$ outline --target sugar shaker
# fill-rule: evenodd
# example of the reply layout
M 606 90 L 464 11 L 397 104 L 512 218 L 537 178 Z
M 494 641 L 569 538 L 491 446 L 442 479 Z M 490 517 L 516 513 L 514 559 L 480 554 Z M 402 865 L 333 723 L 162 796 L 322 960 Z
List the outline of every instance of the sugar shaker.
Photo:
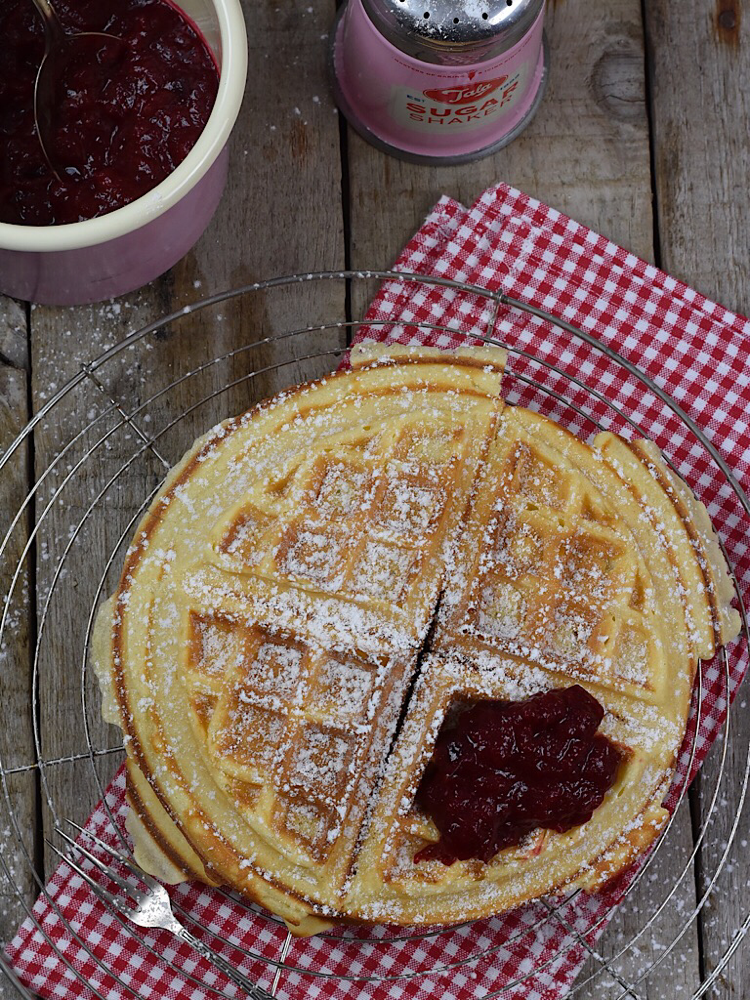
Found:
M 336 102 L 352 125 L 371 143 L 390 153 L 412 161 L 430 163 L 460 163 L 488 155 L 513 140 L 527 124 L 540 104 L 547 77 L 547 49 L 543 32 L 544 0 L 349 0 L 340 10 L 330 39 Z

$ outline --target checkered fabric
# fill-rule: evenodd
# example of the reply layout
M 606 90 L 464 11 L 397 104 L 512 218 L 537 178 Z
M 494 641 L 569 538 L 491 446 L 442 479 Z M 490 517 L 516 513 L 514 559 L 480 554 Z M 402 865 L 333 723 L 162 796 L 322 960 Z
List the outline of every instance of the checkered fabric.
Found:
M 746 490 L 750 492 L 750 323 L 556 211 L 502 184 L 485 192 L 469 210 L 444 196 L 400 256 L 395 269 L 463 282 L 502 292 L 566 320 L 592 336 L 588 343 L 539 318 L 476 295 L 436 285 L 387 281 L 376 296 L 358 337 L 451 347 L 467 342 L 467 332 L 496 337 L 510 348 L 506 398 L 541 410 L 585 436 L 599 427 L 652 437 L 705 503 L 724 541 L 743 599 L 750 602 L 750 552 L 747 515 L 728 481 L 686 423 L 658 395 L 664 389 L 706 436 Z M 466 927 L 415 936 L 388 928 L 360 929 L 294 942 L 278 987 L 278 997 L 342 1000 L 424 1000 L 437 996 L 474 1000 L 494 995 L 516 1000 L 562 1000 L 621 897 L 643 870 L 643 862 L 602 895 L 577 894 L 552 908 L 542 901 Z M 22 981 L 45 998 L 185 997 L 194 1000 L 241 995 L 219 972 L 168 933 L 132 929 L 100 905 L 80 878 L 63 863 L 7 951 Z M 170 890 L 190 929 L 268 989 L 286 933 L 283 925 L 242 905 L 222 891 L 191 884 Z M 747 667 L 745 643 L 735 642 L 725 665 L 718 660 L 702 666 L 702 702 L 693 712 L 667 805 L 673 809 L 711 746 Z M 116 845 L 108 808 L 121 826 L 124 819 L 124 777 L 120 772 L 87 825 L 95 834 Z M 651 387 L 605 353 L 610 347 L 653 381 Z M 658 866 L 658 847 L 649 861 Z

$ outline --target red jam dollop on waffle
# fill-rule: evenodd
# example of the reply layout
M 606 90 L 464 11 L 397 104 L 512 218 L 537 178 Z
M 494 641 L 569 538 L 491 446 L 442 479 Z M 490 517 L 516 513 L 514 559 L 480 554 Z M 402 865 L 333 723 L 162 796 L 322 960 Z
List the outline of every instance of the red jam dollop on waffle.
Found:
M 539 693 L 522 702 L 483 701 L 461 712 L 454 724 L 441 729 L 433 755 L 417 791 L 416 801 L 428 812 L 441 834 L 440 841 L 418 853 L 415 861 L 433 857 L 449 865 L 460 859 L 476 858 L 487 862 L 504 848 L 517 845 L 537 827 L 563 832 L 588 821 L 614 783 L 622 757 L 620 750 L 606 737 L 596 732 L 605 714 L 602 705 L 578 684 L 565 689 Z

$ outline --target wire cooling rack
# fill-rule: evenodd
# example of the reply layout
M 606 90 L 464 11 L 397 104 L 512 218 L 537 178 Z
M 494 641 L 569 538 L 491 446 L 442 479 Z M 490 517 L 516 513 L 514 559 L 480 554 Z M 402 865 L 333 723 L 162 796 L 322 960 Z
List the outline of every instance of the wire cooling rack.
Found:
M 509 353 L 503 393 L 510 402 L 520 400 L 587 434 L 603 428 L 647 438 L 661 415 L 669 412 L 681 420 L 695 456 L 718 472 L 723 486 L 713 501 L 728 506 L 739 523 L 750 518 L 749 502 L 721 456 L 675 401 L 630 363 L 592 337 L 536 307 L 478 287 L 402 273 L 368 271 L 309 274 L 258 283 L 207 298 L 139 329 L 83 366 L 49 398 L 0 459 L 0 484 L 11 498 L 18 483 L 31 478 L 33 489 L 19 492 L 4 514 L 1 548 L 0 693 L 17 723 L 0 732 L 0 861 L 6 909 L 23 919 L 55 865 L 43 845 L 67 819 L 85 821 L 125 757 L 118 730 L 101 723 L 98 687 L 87 660 L 95 609 L 114 587 L 129 539 L 163 478 L 200 432 L 277 390 L 336 368 L 361 323 L 356 317 L 383 280 L 446 286 L 459 297 L 486 300 L 490 318 L 486 336 L 432 324 L 431 333 L 501 344 Z M 697 783 L 689 790 L 684 779 L 674 791 L 675 807 L 666 830 L 613 913 L 593 913 L 587 925 L 566 923 L 565 900 L 541 901 L 542 913 L 517 932 L 536 941 L 547 923 L 566 930 L 561 950 L 583 948 L 589 957 L 570 995 L 609 998 L 701 997 L 720 985 L 750 925 L 750 914 L 735 902 L 736 926 L 710 957 L 703 942 L 715 910 L 750 882 L 743 835 L 750 827 L 747 799 L 750 747 L 737 726 L 742 697 L 730 708 Z M 436 930 L 353 928 L 329 934 L 340 980 L 379 983 L 435 975 L 433 954 L 441 954 L 441 969 L 472 996 L 472 966 L 509 945 L 491 921 Z M 333 973 L 309 971 L 308 942 L 285 938 L 280 921 L 248 903 L 242 919 L 265 924 L 281 945 L 275 955 L 248 953 L 270 966 L 271 992 L 283 994 L 287 981 L 297 983 L 290 995 L 303 996 L 307 985 Z M 513 318 L 520 312 L 554 324 L 564 356 L 566 343 L 584 344 L 606 376 L 588 385 L 585 365 L 575 370 L 534 357 L 513 339 Z M 532 950 L 522 968 L 490 996 L 508 995 L 541 967 Z M 401 969 L 397 960 L 400 945 L 419 940 L 424 958 Z M 724 701 L 729 704 L 730 662 L 724 650 L 715 664 Z M 216 350 L 230 324 L 240 323 L 244 344 Z M 730 656 L 747 655 L 749 623 L 741 606 L 743 633 Z M 607 389 L 614 377 L 627 379 L 631 392 L 610 400 Z M 705 687 L 703 665 L 694 690 L 694 716 L 699 715 Z M 211 943 L 213 930 L 187 912 L 194 927 Z M 177 956 L 167 961 L 199 985 Z M 121 816 L 109 809 L 109 819 L 124 837 Z M 148 932 L 128 929 L 150 951 Z M 215 892 L 236 904 L 241 901 L 220 889 Z M 93 987 L 68 963 L 83 987 Z M 218 996 L 235 995 L 202 985 Z M 696 724 L 690 756 L 696 753 Z M 20 995 L 31 995 L 15 980 Z

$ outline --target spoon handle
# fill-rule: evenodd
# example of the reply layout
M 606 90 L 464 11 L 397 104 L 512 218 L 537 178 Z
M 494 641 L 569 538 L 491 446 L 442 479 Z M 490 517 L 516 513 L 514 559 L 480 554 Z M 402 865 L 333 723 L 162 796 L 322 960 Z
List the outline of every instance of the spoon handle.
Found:
M 34 4 L 44 20 L 45 29 L 53 38 L 61 36 L 65 34 L 64 30 L 54 9 L 48 0 L 33 0 Z

